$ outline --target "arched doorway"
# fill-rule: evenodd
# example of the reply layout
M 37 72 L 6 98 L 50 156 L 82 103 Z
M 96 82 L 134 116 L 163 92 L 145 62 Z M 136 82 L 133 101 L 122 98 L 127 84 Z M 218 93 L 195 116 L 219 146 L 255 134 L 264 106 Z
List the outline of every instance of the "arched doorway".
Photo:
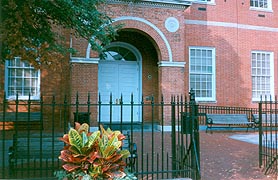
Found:
M 109 104 L 111 100 L 112 104 L 119 104 L 122 97 L 123 104 L 130 104 L 132 100 L 135 104 L 140 103 L 140 99 L 142 92 L 142 79 L 141 81 L 142 73 L 142 58 L 140 53 L 135 47 L 128 43 L 122 42 L 114 42 L 106 47 L 106 51 L 101 55 L 100 60 L 98 66 L 98 89 L 101 99 L 102 104 Z M 140 122 L 140 116 L 141 115 L 139 105 L 132 108 L 129 106 L 123 106 L 122 110 L 120 106 L 114 105 L 111 112 L 110 106 L 105 106 L 101 106 L 100 119 L 101 122 L 109 122 L 111 117 L 113 122 L 114 123 L 122 121 L 123 122 L 131 122 L 131 120 L 135 122 Z M 131 99 L 133 95 L 133 100 Z M 133 114 L 133 117 L 130 115 Z

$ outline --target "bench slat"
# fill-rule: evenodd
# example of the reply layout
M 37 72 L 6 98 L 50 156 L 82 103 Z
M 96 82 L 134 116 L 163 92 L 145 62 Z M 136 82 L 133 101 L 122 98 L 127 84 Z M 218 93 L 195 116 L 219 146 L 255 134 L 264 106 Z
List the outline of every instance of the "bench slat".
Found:
M 271 126 L 269 125 L 274 126 L 272 125 L 277 126 L 278 126 L 278 114 L 262 114 L 262 126 Z M 259 114 L 252 114 L 252 116 L 253 120 L 256 125 L 259 125 Z
M 215 125 L 224 125 L 228 127 L 234 126 L 232 127 L 238 127 L 247 126 L 247 130 L 248 132 L 248 128 L 254 125 L 254 122 L 250 122 L 247 115 L 245 114 L 207 114 L 206 117 L 207 128 L 206 131 L 209 129 L 210 129 Z

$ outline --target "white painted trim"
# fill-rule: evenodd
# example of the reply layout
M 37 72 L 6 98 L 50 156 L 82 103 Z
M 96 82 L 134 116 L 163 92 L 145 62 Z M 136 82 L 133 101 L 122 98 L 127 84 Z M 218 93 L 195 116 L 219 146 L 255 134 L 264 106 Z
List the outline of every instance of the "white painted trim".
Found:
M 171 63 L 173 61 L 172 56 L 172 51 L 169 43 L 166 37 L 163 33 L 159 28 L 149 21 L 145 19 L 137 17 L 129 16 L 123 16 L 121 17 L 120 17 L 113 19 L 113 22 L 129 20 L 142 22 L 143 23 L 149 26 L 155 30 L 157 32 L 164 42 L 166 46 L 168 53 L 168 58 Z M 89 42 L 87 47 L 86 54 L 86 58 L 90 58 L 90 55 L 91 45 Z
M 263 53 L 270 54 L 270 67 L 269 65 L 270 69 L 270 94 L 271 92 L 270 96 L 273 97 L 275 97 L 274 92 L 274 53 L 270 51 L 265 51 L 257 50 L 253 50 L 255 51 L 251 51 L 251 56 L 250 61 L 252 61 L 252 53 Z M 260 97 L 254 98 L 252 96 L 252 101 L 255 102 L 259 102 L 261 100 Z M 252 73 L 252 72 L 251 73 L 251 80 L 253 76 Z M 252 71 L 252 62 L 251 64 L 251 71 Z M 260 75 L 255 75 L 258 76 Z M 253 92 L 253 87 L 252 90 Z M 256 90 L 258 90 L 257 88 Z
M 94 64 L 98 64 L 99 60 L 99 58 L 89 58 L 75 57 L 71 57 L 70 60 L 71 63 L 79 63 Z
M 193 3 L 198 4 L 203 4 L 212 5 L 216 5 L 215 0 L 210 1 L 212 2 L 202 1 L 194 0 Z
M 202 97 L 196 97 L 196 101 L 207 102 L 216 101 L 216 49 L 214 47 L 198 46 L 189 46 L 189 52 L 188 56 L 189 62 L 190 64 L 191 58 L 190 54 L 191 49 L 198 49 L 211 50 L 212 52 L 212 88 L 212 95 L 213 96 L 204 98 Z M 191 67 L 189 63 L 189 84 L 191 84 L 190 79 L 191 71 Z M 190 86 L 188 91 L 190 91 L 191 87 Z
M 186 19 L 185 22 L 186 25 L 198 25 L 213 26 L 226 27 L 230 28 L 234 28 L 250 30 L 263 31 L 274 32 L 278 32 L 278 28 L 269 27 L 265 26 L 257 26 L 245 24 L 232 23 L 226 22 L 208 21 L 196 20 L 192 20 Z
M 4 80 L 4 89 L 7 93 L 6 96 L 7 100 L 16 100 L 16 96 L 13 96 L 8 93 L 9 92 L 8 89 L 9 83 L 10 83 L 8 79 L 9 70 L 8 66 L 9 64 L 9 60 L 5 60 L 5 67 Z M 38 74 L 38 77 L 36 78 L 38 82 L 37 82 L 36 86 L 37 90 L 37 94 L 32 96 L 30 96 L 30 100 L 40 100 L 41 96 L 41 70 L 39 69 L 37 70 Z M 29 98 L 29 96 L 27 96 L 19 95 L 18 98 L 20 100 L 28 100 Z M 16 66 L 16 70 L 18 68 L 21 68 L 21 66 Z M 21 58 L 19 57 L 14 57 L 17 58 Z
M 159 63 L 158 61 L 158 66 L 161 67 L 184 67 L 186 63 L 187 62 L 174 62 L 164 61 L 160 61 Z
M 164 3 L 171 4 L 186 5 L 191 5 L 194 0 L 182 0 L 184 1 L 176 0 L 141 0 L 143 1 L 150 2 L 154 3 L 152 2 Z
M 164 132 L 172 132 L 172 126 L 170 125 L 160 126 L 162 125 L 157 125 L 157 130 L 161 132 L 163 131 Z M 181 126 L 176 126 L 175 128 L 176 132 L 180 132 L 181 130 Z

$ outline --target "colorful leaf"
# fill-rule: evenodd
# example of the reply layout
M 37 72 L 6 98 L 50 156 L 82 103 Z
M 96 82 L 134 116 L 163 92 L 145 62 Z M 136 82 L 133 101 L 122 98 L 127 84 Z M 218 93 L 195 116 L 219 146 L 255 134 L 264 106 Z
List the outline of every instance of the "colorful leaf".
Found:
M 82 139 L 80 135 L 75 129 L 71 128 L 68 135 L 69 135 L 69 141 L 71 145 L 76 147 L 80 152 L 80 148 L 82 147 Z

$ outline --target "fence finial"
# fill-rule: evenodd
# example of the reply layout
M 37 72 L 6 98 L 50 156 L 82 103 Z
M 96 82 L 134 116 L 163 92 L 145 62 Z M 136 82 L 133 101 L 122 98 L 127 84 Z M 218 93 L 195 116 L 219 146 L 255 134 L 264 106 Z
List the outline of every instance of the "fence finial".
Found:
M 191 88 L 189 93 L 190 99 L 190 101 L 195 101 L 195 93 L 193 89 Z

